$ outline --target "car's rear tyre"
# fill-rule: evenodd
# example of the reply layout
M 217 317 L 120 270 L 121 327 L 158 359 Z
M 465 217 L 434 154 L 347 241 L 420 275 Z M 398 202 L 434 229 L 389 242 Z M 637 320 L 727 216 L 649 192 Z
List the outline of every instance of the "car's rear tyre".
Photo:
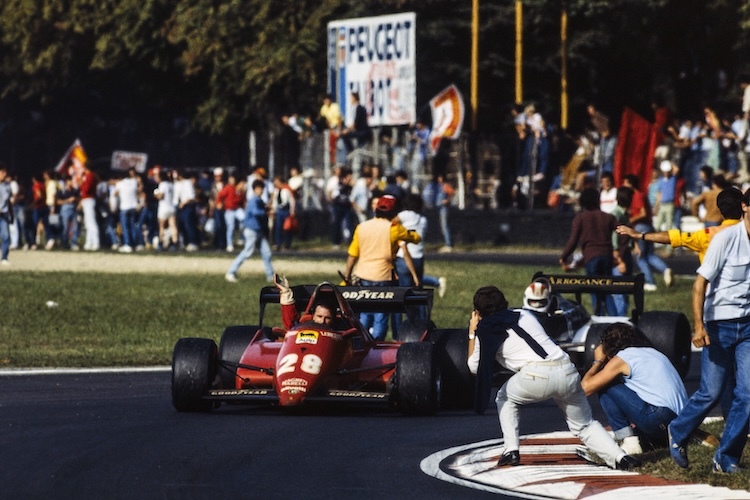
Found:
M 408 343 L 400 346 L 397 353 L 396 368 L 396 382 L 397 404 L 401 412 L 406 415 L 434 415 L 439 407 L 441 385 L 440 376 L 440 370 L 434 346 L 430 343 L 424 343 Z
M 210 411 L 214 406 L 213 401 L 202 399 L 211 387 L 216 377 L 217 346 L 213 340 L 197 338 L 183 338 L 178 340 L 173 350 L 172 369 L 172 398 L 173 406 L 179 411 L 197 412 Z
M 464 409 L 473 407 L 474 397 L 474 379 L 468 367 L 468 337 L 466 329 L 438 329 L 433 334 L 434 345 L 439 354 L 441 377 L 441 408 Z
M 258 330 L 259 326 L 246 326 L 231 326 L 226 328 L 222 334 L 219 346 L 219 375 L 224 389 L 234 389 L 236 386 L 236 367 L 250 342 Z
M 400 324 L 398 331 L 398 341 L 403 342 L 419 342 L 422 338 L 425 332 L 430 332 L 434 330 L 435 325 L 432 321 L 420 319 L 417 319 L 413 321 L 406 319 Z
M 687 374 L 690 368 L 692 331 L 688 319 L 683 313 L 668 311 L 651 311 L 642 313 L 638 320 L 637 326 L 653 345 L 657 349 L 667 356 L 683 379 Z
M 595 358 L 594 353 L 595 349 L 601 344 L 601 337 L 603 332 L 609 324 L 601 323 L 592 323 L 590 326 L 585 339 L 584 346 L 583 372 L 588 371 L 591 367 Z

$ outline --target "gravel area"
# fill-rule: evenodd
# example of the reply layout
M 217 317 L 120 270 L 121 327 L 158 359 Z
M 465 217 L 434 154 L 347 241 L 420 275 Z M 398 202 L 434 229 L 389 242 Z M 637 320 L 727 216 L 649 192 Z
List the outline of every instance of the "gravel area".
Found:
M 83 272 L 167 274 L 225 274 L 236 254 L 187 254 L 155 253 L 147 252 L 132 254 L 123 254 L 107 251 L 94 252 L 52 251 L 39 250 L 33 251 L 11 250 L 8 266 L 0 266 L 0 272 L 29 271 L 53 272 L 58 271 Z M 291 254 L 274 255 L 273 264 L 276 271 L 291 276 L 298 274 L 313 272 L 331 274 L 332 279 L 337 276 L 337 270 L 345 270 L 345 255 L 339 260 L 306 258 L 302 259 Z M 263 267 L 260 257 L 256 254 L 242 265 L 239 275 L 263 274 Z

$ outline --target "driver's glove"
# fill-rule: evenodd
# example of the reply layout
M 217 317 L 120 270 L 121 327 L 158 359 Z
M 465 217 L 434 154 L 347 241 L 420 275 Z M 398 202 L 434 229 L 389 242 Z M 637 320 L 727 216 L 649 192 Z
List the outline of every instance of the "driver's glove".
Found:
M 274 278 L 275 286 L 279 289 L 280 293 L 280 305 L 288 305 L 295 304 L 295 300 L 287 278 L 283 276 L 276 275 Z

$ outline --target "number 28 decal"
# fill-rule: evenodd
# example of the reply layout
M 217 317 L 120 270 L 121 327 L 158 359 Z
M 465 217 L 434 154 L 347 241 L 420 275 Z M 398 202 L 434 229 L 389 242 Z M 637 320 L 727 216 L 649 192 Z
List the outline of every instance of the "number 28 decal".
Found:
M 322 365 L 322 361 L 320 357 L 314 354 L 307 354 L 302 357 L 299 367 L 303 372 L 314 375 L 320 373 Z M 285 356 L 280 360 L 277 376 L 294 371 L 299 358 L 297 354 L 292 353 Z

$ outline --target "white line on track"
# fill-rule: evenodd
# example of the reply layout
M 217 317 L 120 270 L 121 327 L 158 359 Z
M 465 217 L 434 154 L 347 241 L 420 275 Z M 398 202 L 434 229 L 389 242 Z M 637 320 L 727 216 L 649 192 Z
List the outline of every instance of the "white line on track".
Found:
M 148 366 L 146 367 L 109 367 L 87 368 L 16 368 L 0 369 L 0 377 L 5 376 L 53 375 L 66 374 L 96 374 L 119 373 L 133 373 L 156 372 L 170 372 L 171 366 Z

